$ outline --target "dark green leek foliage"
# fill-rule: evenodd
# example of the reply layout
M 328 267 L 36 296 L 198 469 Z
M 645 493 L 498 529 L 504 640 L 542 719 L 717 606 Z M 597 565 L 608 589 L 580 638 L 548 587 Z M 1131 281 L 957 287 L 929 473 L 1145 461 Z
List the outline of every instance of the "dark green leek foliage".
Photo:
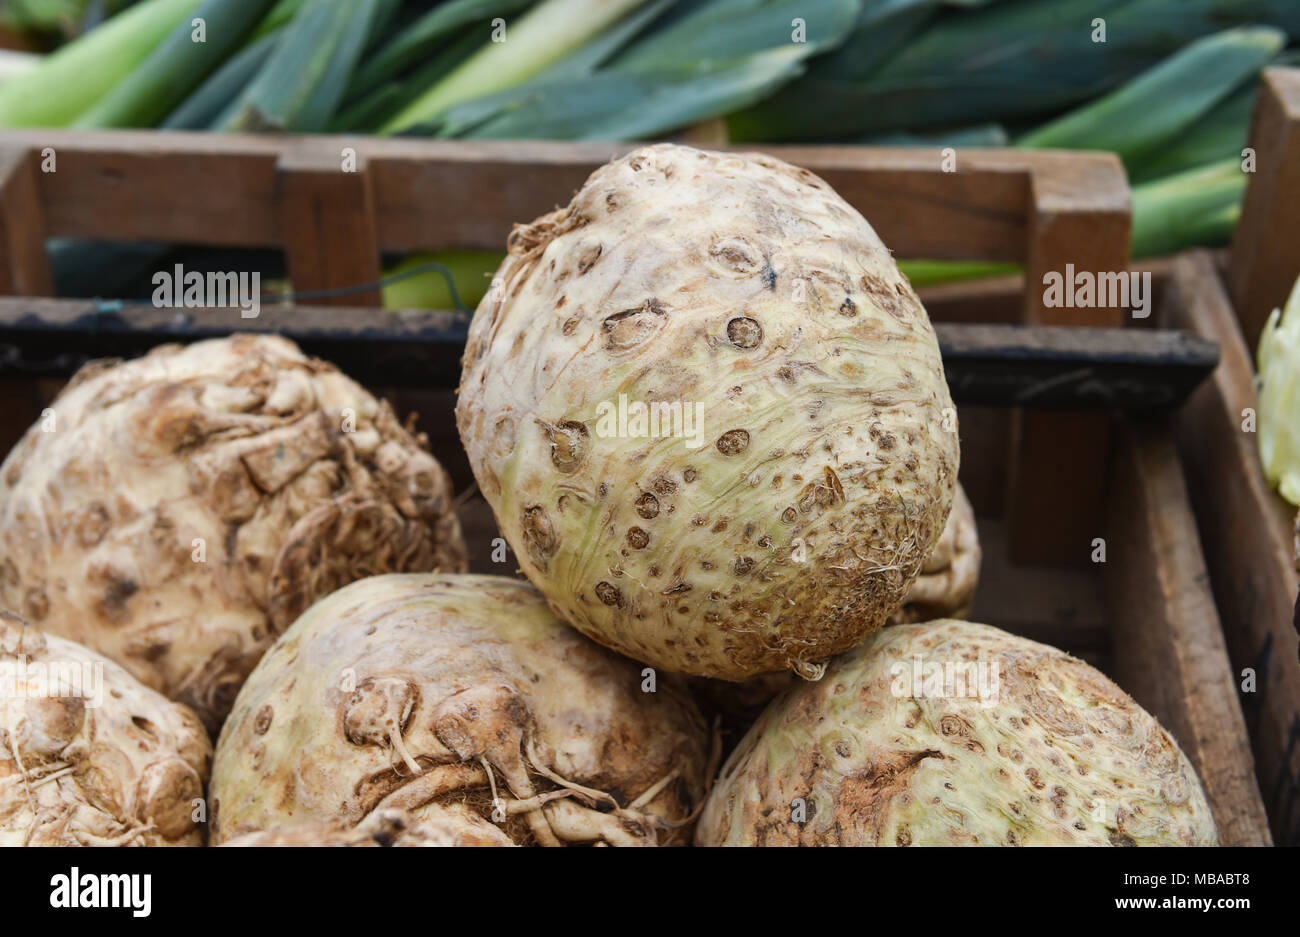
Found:
M 528 7 L 533 0 L 451 0 L 433 7 L 413 21 L 403 24 L 401 29 L 387 37 L 381 46 L 359 66 L 349 85 L 349 99 L 353 100 L 400 76 L 411 67 L 428 63 L 430 59 L 444 52 L 458 33 L 465 27 L 486 22 L 498 17 L 505 18 Z M 478 41 L 480 45 L 485 40 L 486 32 L 480 31 Z
M 1127 162 L 1148 156 L 1200 122 L 1214 107 L 1229 98 L 1236 89 L 1251 82 L 1287 42 L 1283 32 L 1267 27 L 1242 27 L 1213 34 L 1193 42 L 1119 88 L 1030 132 L 1016 141 L 1019 147 L 1110 150 Z
M 805 77 L 774 98 L 733 116 L 730 122 L 733 138 L 740 140 L 841 139 L 892 130 L 915 130 L 992 121 L 1008 124 L 1043 119 L 1113 89 L 1199 37 L 1236 25 L 1272 24 L 1293 38 L 1300 35 L 1300 4 L 1290 0 L 1009 0 L 972 11 L 942 11 L 901 47 L 883 33 L 878 47 L 869 28 L 846 44 L 886 58 L 882 65 L 855 73 L 817 63 Z M 898 0 L 892 2 L 894 18 L 913 12 Z M 1105 42 L 1100 39 L 1098 20 L 1104 20 Z
M 515 89 L 451 109 L 437 130 L 443 136 L 598 140 L 647 138 L 727 113 L 761 99 L 802 72 L 807 58 L 838 45 L 854 26 L 860 11 L 860 0 L 716 0 L 712 2 L 656 3 L 597 37 L 582 53 Z M 803 31 L 796 36 L 791 22 L 802 19 Z
M 167 118 L 161 125 L 164 129 L 208 129 L 216 122 L 270 58 L 281 36 L 280 31 L 272 31 L 250 42 L 215 72 L 178 107 Z

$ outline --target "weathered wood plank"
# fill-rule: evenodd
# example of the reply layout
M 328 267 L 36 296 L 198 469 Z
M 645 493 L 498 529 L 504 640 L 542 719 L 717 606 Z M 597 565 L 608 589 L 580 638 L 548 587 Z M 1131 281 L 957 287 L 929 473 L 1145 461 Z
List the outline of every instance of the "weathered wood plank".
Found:
M 144 304 L 108 304 L 84 300 L 41 300 L 0 298 L 0 341 L 10 347 L 0 359 L 0 373 L 65 374 L 90 357 L 139 355 L 158 343 L 242 331 L 277 332 L 298 341 L 306 350 L 333 360 L 360 381 L 377 385 L 455 388 L 469 319 L 464 314 L 409 311 L 404 313 L 352 306 L 266 306 L 252 319 L 231 308 L 170 309 Z M 957 403 L 1100 409 L 1165 409 L 1177 405 L 1213 367 L 1218 355 L 1212 343 L 1190 336 L 1155 330 L 1118 330 L 941 323 L 935 326 L 950 388 Z
M 1155 410 L 1176 407 L 1215 367 L 1218 357 L 1216 345 L 1200 337 L 1172 331 L 1039 326 L 958 324 L 940 323 L 935 326 L 952 395 L 957 402 L 1094 409 Z
M 275 247 L 281 232 L 274 201 L 277 161 L 286 149 L 336 155 L 342 146 L 352 146 L 372 167 L 378 237 L 382 250 L 428 250 L 446 247 L 500 248 L 513 223 L 526 221 L 567 201 L 591 171 L 632 144 L 489 141 L 475 142 L 318 136 L 293 138 L 138 131 L 74 131 L 27 129 L 3 131 L 0 141 L 17 146 L 55 147 L 60 169 L 41 180 L 51 235 L 121 240 L 156 240 L 203 244 Z M 956 172 L 945 172 L 936 148 L 873 148 L 846 146 L 769 146 L 761 149 L 818 173 L 868 218 L 897 255 L 943 259 L 1026 260 L 1032 177 L 1045 174 L 1056 188 L 1074 185 L 1108 200 L 1114 182 L 1110 157 L 1104 154 L 962 149 Z
M 236 137 L 217 134 L 177 134 L 136 131 L 79 132 L 75 131 L 13 130 L 0 133 L 0 141 L 54 149 L 58 170 L 41 176 L 41 193 L 49 235 L 116 241 L 156 241 L 213 246 L 275 248 L 282 243 L 277 207 L 277 163 L 285 144 L 276 138 Z
M 1107 599 L 1113 647 L 1113 671 L 1118 681 L 1174 735 L 1202 779 L 1224 845 L 1271 845 L 1271 838 L 1237 694 L 1237 681 L 1231 668 L 1174 442 L 1167 424 L 1153 421 L 1134 424 L 1125 421 L 1116 440 L 1115 476 L 1108 511 Z
M 1127 271 L 1131 217 L 1128 190 L 1122 167 L 1111 153 L 1108 160 L 1079 166 L 1066 159 L 1039 169 L 1032 178 L 1024 300 L 1025 322 L 1053 325 L 1118 327 L 1125 323 L 1125 310 L 1113 306 L 1048 308 L 1043 298 L 1048 275 L 1069 279 L 1071 270 L 1096 276 Z M 1012 420 L 1012 473 L 1007 497 L 1012 555 L 1023 562 L 1081 562 L 1086 556 L 1086 547 L 1105 505 L 1105 470 L 1109 456 L 1109 429 L 1106 417 L 1043 411 L 1021 413 Z M 1059 497 L 1062 486 L 1072 491 L 1069 500 Z M 1041 519 L 1051 516 L 1054 523 L 1044 524 Z
M 1210 256 L 1199 252 L 1182 257 L 1171 282 L 1164 312 L 1170 324 L 1189 329 L 1220 343 L 1221 361 L 1212 378 L 1194 392 L 1176 420 L 1177 438 L 1232 661 L 1238 674 L 1249 668 L 1256 673 L 1257 689 L 1242 700 L 1259 770 L 1260 784 L 1278 842 L 1300 846 L 1300 640 L 1294 624 L 1294 605 L 1300 586 L 1292 545 L 1293 509 L 1269 487 L 1263 475 L 1255 434 L 1242 429 L 1247 413 L 1257 407 L 1251 356 L 1242 338 L 1226 289 Z
M 341 147 L 336 151 L 317 147 L 287 151 L 277 164 L 282 196 L 279 202 L 281 238 L 284 245 L 288 271 L 296 295 L 309 296 L 315 305 L 381 306 L 379 288 L 327 295 L 331 291 L 340 291 L 377 281 L 381 275 L 374 192 L 369 164 L 352 148 Z
M 0 147 L 0 293 L 48 296 L 53 294 L 52 276 L 45 248 L 45 227 L 44 214 L 39 195 L 39 154 L 28 148 Z

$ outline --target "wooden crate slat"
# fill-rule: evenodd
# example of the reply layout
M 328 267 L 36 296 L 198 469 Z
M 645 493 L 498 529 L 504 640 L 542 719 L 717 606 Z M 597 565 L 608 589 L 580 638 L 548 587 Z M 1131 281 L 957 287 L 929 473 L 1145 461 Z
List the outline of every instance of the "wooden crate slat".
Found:
M 67 374 L 81 362 L 95 356 L 131 356 L 145 353 L 153 344 L 246 331 L 280 333 L 298 342 L 306 350 L 330 359 L 360 381 L 377 385 L 455 387 L 470 318 L 461 312 L 399 311 L 342 305 L 352 296 L 340 296 L 335 306 L 269 305 L 248 319 L 238 307 L 171 309 L 140 303 L 0 297 L 0 338 L 8 346 L 0 361 L 0 373 Z M 1194 336 L 1159 330 L 1092 329 L 1002 324 L 939 323 L 935 326 L 952 397 L 958 403 L 1111 410 L 1166 410 L 1177 406 L 1212 370 L 1218 358 L 1214 344 Z
M 0 147 L 0 292 L 40 296 L 53 295 L 53 285 L 49 262 L 45 250 L 45 230 L 44 213 L 39 194 L 39 154 L 24 148 Z
M 341 147 L 333 152 L 323 146 L 287 150 L 276 165 L 283 198 L 278 200 L 280 229 L 289 273 L 296 294 L 335 290 L 376 282 L 381 275 L 374 192 L 371 169 L 364 156 Z M 324 305 L 379 306 L 382 302 L 379 288 L 338 295 L 313 297 L 313 302 Z
M 87 132 L 25 130 L 5 132 L 4 140 L 38 149 L 48 146 L 54 150 L 58 170 L 41 176 L 48 235 L 115 241 L 156 241 L 227 247 L 274 248 L 282 244 L 277 213 L 277 162 L 283 147 L 272 139 L 204 134 L 105 131 Z
M 1256 156 L 1255 172 L 1250 174 L 1240 221 L 1234 232 L 1231 280 L 1234 304 L 1248 348 L 1255 348 L 1268 314 L 1284 303 L 1300 270 L 1300 69 L 1272 68 L 1264 72 L 1254 114 L 1250 140 Z
M 292 138 L 141 131 L 75 131 L 29 129 L 4 132 L 6 144 L 56 149 L 60 169 L 42 182 L 51 235 L 119 240 L 165 240 L 223 246 L 275 247 L 279 242 L 275 206 L 276 163 L 285 152 L 337 162 L 340 148 L 351 145 L 372 167 L 380 248 L 399 251 L 462 247 L 500 250 L 511 225 L 562 205 L 595 168 L 634 145 L 622 144 L 491 141 L 475 142 L 317 136 Z M 1026 260 L 1032 178 L 1047 177 L 1043 192 L 1066 192 L 1070 184 L 1095 189 L 1091 199 L 1103 205 L 1125 197 L 1124 177 L 1107 154 L 1061 154 L 1049 152 L 961 149 L 956 172 L 944 172 L 937 149 L 771 146 L 762 150 L 820 174 L 868 218 L 897 255 L 935 259 Z
M 513 223 L 532 219 L 566 201 L 592 170 L 635 144 L 492 141 L 475 142 L 321 136 L 280 138 L 183 133 L 22 130 L 5 134 L 11 146 L 54 147 L 61 167 L 41 185 L 50 235 L 284 249 L 296 290 L 320 290 L 367 283 L 377 278 L 380 250 L 411 251 L 454 247 L 500 249 Z M 1128 188 L 1122 168 L 1113 155 L 992 149 L 872 148 L 853 146 L 774 146 L 764 151 L 819 174 L 865 216 L 898 256 L 936 259 L 1023 260 L 1029 284 L 1041 283 L 1046 271 L 1124 271 L 1128 264 Z M 1007 493 L 1012 509 L 1012 546 L 1020 558 L 1051 562 L 1079 556 L 1079 542 L 1100 510 L 1106 453 L 1105 421 L 1071 416 L 1075 431 L 1067 438 L 1054 433 L 1050 415 L 1012 417 L 1009 433 L 1015 487 Z M 1050 324 L 1118 325 L 1120 310 L 1046 310 L 1031 287 L 1025 318 Z M 1079 484 L 1079 496 L 1066 505 L 1056 504 L 1053 493 L 1058 472 L 1068 470 Z M 352 146 L 364 168 L 353 175 L 341 171 L 340 153 Z M 378 302 L 377 291 L 328 300 L 340 304 Z M 1054 507 L 1060 523 L 1047 528 L 1035 520 Z
M 1272 842 L 1237 693 L 1237 681 L 1229 665 L 1222 629 L 1214 601 L 1175 445 L 1167 425 L 1153 422 L 1122 425 L 1116 448 L 1116 485 L 1110 502 L 1107 571 L 1114 672 L 1119 682 L 1174 735 L 1196 769 L 1206 789 L 1223 846 L 1268 845 Z
M 1109 425 L 1105 416 L 1039 411 L 1013 414 L 1011 428 L 1012 470 L 1008 498 L 1012 556 L 1024 562 L 1080 562 L 1085 559 L 1105 503 L 1106 466 L 1109 460 Z M 1121 326 L 1126 312 L 1118 307 L 1047 307 L 1044 302 L 1045 277 L 1051 273 L 1070 281 L 1070 272 L 1099 275 L 1127 272 L 1131 218 L 1127 187 L 1114 185 L 1113 174 L 1123 174 L 1123 168 L 1111 153 L 1106 159 L 1079 165 L 1065 159 L 1034 175 L 1024 296 L 1026 321 L 1054 325 Z M 1063 483 L 1073 494 L 1065 503 L 1059 495 Z
M 1295 567 L 1291 535 L 1294 511 L 1265 481 L 1254 434 L 1242 431 L 1246 411 L 1257 408 L 1252 358 L 1242 338 L 1230 299 L 1211 255 L 1199 251 L 1181 257 L 1169 287 L 1165 310 L 1172 323 L 1219 341 L 1221 362 L 1213 377 L 1196 390 L 1176 419 L 1179 447 L 1186 465 L 1192 501 L 1200 524 L 1201 537 L 1235 669 L 1257 671 L 1257 691 L 1242 698 L 1258 764 L 1260 783 L 1279 843 L 1300 844 L 1300 640 L 1292 620 L 1300 578 Z
M 1026 261 L 1025 320 L 1055 325 L 1121 326 L 1125 322 L 1126 310 L 1116 306 L 1078 307 L 1047 307 L 1044 303 L 1044 277 L 1051 272 L 1065 277 L 1068 267 L 1095 275 L 1128 272 L 1131 219 L 1131 205 L 1122 165 L 1113 154 L 1098 154 L 1104 158 L 1080 163 L 1072 159 L 1043 164 L 1033 175 L 1028 248 Z
M 1088 562 L 1091 541 L 1098 533 L 1106 501 L 1107 469 L 1110 453 L 1110 428 L 1108 415 L 1061 410 L 1022 409 L 1009 414 L 1009 471 L 1005 478 L 1008 516 L 1008 543 L 1013 559 L 1026 564 L 1080 564 Z
M 943 259 L 1024 260 L 1029 178 L 1040 167 L 1055 169 L 1052 154 L 962 149 L 956 173 L 943 172 L 938 150 L 763 145 L 761 151 L 816 172 L 868 218 L 896 255 Z M 458 143 L 392 140 L 367 150 L 375 166 L 384 246 L 395 251 L 460 246 L 499 250 L 513 223 L 530 219 L 565 203 L 599 165 L 634 148 L 636 144 L 503 143 Z M 718 147 L 744 152 L 756 147 Z M 432 211 L 440 221 L 435 227 L 429 223 Z M 1091 163 L 1093 154 L 1079 156 Z
M 475 143 L 460 147 L 440 147 L 428 150 L 399 139 L 368 150 L 375 177 L 377 208 L 383 248 L 395 251 L 438 250 L 452 248 L 502 250 L 515 223 L 526 223 L 567 203 L 594 169 L 630 147 L 610 144 L 536 144 L 503 146 Z

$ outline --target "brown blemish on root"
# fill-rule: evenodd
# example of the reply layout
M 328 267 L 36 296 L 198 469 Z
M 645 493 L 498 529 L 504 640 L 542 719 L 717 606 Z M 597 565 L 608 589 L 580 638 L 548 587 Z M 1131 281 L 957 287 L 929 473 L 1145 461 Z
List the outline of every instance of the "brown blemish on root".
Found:
M 597 243 L 586 246 L 579 255 L 577 266 L 577 271 L 579 276 L 585 275 L 595 264 L 601 255 L 603 249 L 601 243 Z
M 556 469 L 567 476 L 576 473 L 586 461 L 590 448 L 590 433 L 583 423 L 575 421 L 565 421 L 558 424 L 552 424 L 539 421 L 547 438 L 551 445 L 551 460 Z
M 741 277 L 749 276 L 760 271 L 763 266 L 762 253 L 746 238 L 733 236 L 720 239 L 714 242 L 709 251 L 713 267 L 726 275 Z
M 553 526 L 545 509 L 539 505 L 533 505 L 524 510 L 521 522 L 522 531 L 529 556 L 540 568 L 545 569 L 551 557 L 558 547 L 558 541 Z
M 658 299 L 648 298 L 641 306 L 628 309 L 609 315 L 602 322 L 601 327 L 605 349 L 612 354 L 623 353 L 642 345 L 663 327 L 667 318 L 666 308 Z
M 754 319 L 747 317 L 737 317 L 730 320 L 727 325 L 728 339 L 735 347 L 748 350 L 756 347 L 762 342 L 763 332 L 761 325 Z
M 621 590 L 607 581 L 601 581 L 596 584 L 595 589 L 597 596 L 603 604 L 608 606 L 622 608 L 624 604 L 624 598 Z
M 660 510 L 659 502 L 655 495 L 649 492 L 644 492 L 637 499 L 635 503 L 635 509 L 638 515 L 644 519 L 653 519 L 659 514 Z
M 750 442 L 750 435 L 748 431 L 743 429 L 733 429 L 722 434 L 717 440 L 715 444 L 718 451 L 727 456 L 736 455 L 746 450 Z
M 877 842 L 887 820 L 892 800 L 906 794 L 912 776 L 925 759 L 944 757 L 938 750 L 927 749 L 913 752 L 882 752 L 879 758 L 874 760 L 868 773 L 845 778 L 835 802 L 835 827 L 839 831 L 839 839 L 854 843 Z

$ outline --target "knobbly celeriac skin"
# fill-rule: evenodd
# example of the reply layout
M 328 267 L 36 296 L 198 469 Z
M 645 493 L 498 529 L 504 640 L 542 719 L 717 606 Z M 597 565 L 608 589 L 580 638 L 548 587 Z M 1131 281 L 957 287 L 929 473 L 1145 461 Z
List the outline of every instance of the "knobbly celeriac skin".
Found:
M 867 221 L 812 173 L 765 156 L 713 153 L 665 144 L 642 148 L 597 170 L 568 206 L 515 230 L 494 286 L 475 312 L 464 360 L 457 420 L 476 478 L 523 570 L 562 617 L 602 644 L 665 669 L 737 681 L 767 671 L 790 670 L 815 678 L 826 658 L 859 642 L 898 608 L 945 524 L 959 467 L 957 428 L 933 330 L 916 295 Z M 601 406 L 617 408 L 621 394 L 630 403 L 682 405 L 682 413 L 703 414 L 691 448 L 685 423 L 670 424 L 661 438 L 618 430 Z
M 730 756 L 708 798 L 695 835 L 699 845 L 1216 845 L 1216 828 L 1198 778 L 1173 739 L 1126 694 L 1094 668 L 1055 649 L 983 625 L 943 620 L 887 627 L 833 662 L 821 682 L 799 684 L 772 703 Z M 982 694 L 980 679 L 946 684 L 939 670 L 924 668 L 951 663 L 985 664 Z
M 84 367 L 0 467 L 0 604 L 22 612 L 33 624 L 107 654 L 147 685 L 194 708 L 214 733 L 243 680 L 266 648 L 315 598 L 361 576 L 387 571 L 463 570 L 466 558 L 448 477 L 421 439 L 403 428 L 390 409 L 332 366 L 303 354 L 288 339 L 242 335 L 183 346 L 168 345 L 127 363 L 101 362 Z
M 941 536 L 923 565 L 922 572 L 913 583 L 904 603 L 888 620 L 887 625 L 945 618 L 963 619 L 969 614 L 977 586 L 982 553 L 979 543 L 975 513 L 959 482 L 955 488 L 952 508 Z M 761 709 L 777 695 L 799 680 L 791 671 L 759 674 L 739 684 L 697 676 L 690 679 L 690 684 L 704 712 L 722 715 L 725 727 L 745 729 L 757 718 Z
M 689 840 L 689 823 L 706 790 L 710 738 L 699 712 L 669 675 L 658 675 L 655 692 L 646 692 L 643 668 L 600 647 L 555 619 L 541 595 L 525 581 L 501 577 L 394 574 L 357 581 L 314 604 L 268 651 L 242 689 L 219 739 L 211 784 L 212 834 L 216 843 L 251 832 L 319 823 L 352 828 L 385 809 L 405 810 L 418 824 L 460 808 L 473 812 L 460 825 L 467 836 L 482 837 L 487 820 L 518 845 L 600 842 L 615 845 L 667 844 Z
M 0 612 L 0 663 L 16 683 L 0 687 L 0 846 L 203 846 L 203 797 L 212 755 L 210 740 L 193 712 L 142 685 L 118 665 L 73 642 L 45 634 L 10 613 Z
M 955 489 L 951 511 L 940 538 L 923 563 L 922 570 L 910 589 L 904 603 L 889 619 L 889 624 L 917 622 L 941 618 L 964 619 L 969 615 L 977 587 L 982 556 L 974 510 L 962 487 L 959 483 Z
M 221 844 L 230 847 L 491 847 L 516 845 L 500 829 L 462 804 L 444 808 L 425 808 L 419 821 L 400 810 L 378 810 L 355 828 L 319 821 L 299 826 L 280 827 L 270 830 L 242 835 Z

